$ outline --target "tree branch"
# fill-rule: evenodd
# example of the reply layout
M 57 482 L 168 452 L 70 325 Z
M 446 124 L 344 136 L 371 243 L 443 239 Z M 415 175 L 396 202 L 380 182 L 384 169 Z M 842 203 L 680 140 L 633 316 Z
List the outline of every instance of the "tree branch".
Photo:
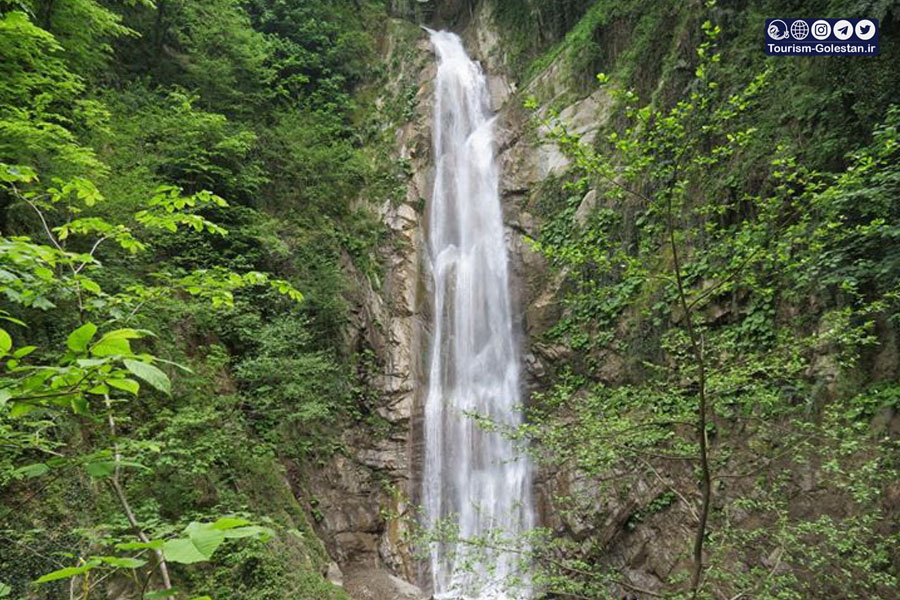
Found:
M 135 532 L 143 543 L 149 543 L 150 539 L 140 526 L 128 500 L 120 481 L 121 465 L 121 453 L 116 438 L 117 436 L 115 422 L 112 412 L 111 402 L 108 395 L 104 395 L 108 413 L 108 424 L 114 447 L 115 467 L 113 475 L 110 482 L 128 520 Z M 165 590 L 171 590 L 172 586 L 165 559 L 161 550 L 155 549 L 155 553 L 158 561 L 158 567 Z M 174 600 L 174 596 L 167 596 L 167 600 Z

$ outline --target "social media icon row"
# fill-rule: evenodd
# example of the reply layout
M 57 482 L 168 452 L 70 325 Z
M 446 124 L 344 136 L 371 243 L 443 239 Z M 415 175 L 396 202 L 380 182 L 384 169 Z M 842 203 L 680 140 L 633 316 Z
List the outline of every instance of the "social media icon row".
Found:
M 813 36 L 818 40 L 826 39 L 829 35 L 831 30 L 833 29 L 834 36 L 840 40 L 847 40 L 855 33 L 857 38 L 864 41 L 873 38 L 876 32 L 875 24 L 871 20 L 863 19 L 857 22 L 855 27 L 847 20 L 843 19 L 836 22 L 832 29 L 827 21 L 822 20 L 816 21 L 813 25 Z M 821 24 L 821 27 L 817 35 L 817 26 Z
M 821 19 L 814 21 L 811 27 L 804 20 L 795 20 L 789 28 L 784 21 L 776 19 L 769 24 L 768 31 L 769 37 L 775 40 L 781 40 L 791 37 L 799 41 L 805 40 L 811 34 L 814 39 L 821 40 L 827 39 L 833 34 L 838 40 L 845 41 L 855 34 L 858 39 L 865 41 L 873 38 L 877 30 L 874 23 L 868 19 L 863 19 L 857 22 L 855 26 L 849 21 L 845 19 L 839 20 L 832 26 L 828 21 Z

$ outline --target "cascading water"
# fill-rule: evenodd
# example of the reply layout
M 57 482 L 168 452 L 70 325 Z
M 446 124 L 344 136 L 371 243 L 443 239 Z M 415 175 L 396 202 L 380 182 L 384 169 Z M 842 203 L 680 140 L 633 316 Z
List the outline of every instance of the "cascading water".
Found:
M 473 557 L 471 540 L 519 537 L 533 526 L 530 462 L 507 437 L 479 426 L 473 415 L 486 416 L 491 422 L 515 427 L 521 423 L 519 367 L 513 333 L 506 252 L 500 202 L 498 166 L 494 153 L 493 116 L 490 110 L 486 80 L 480 66 L 467 56 L 459 37 L 453 33 L 429 31 L 438 57 L 433 135 L 436 172 L 430 209 L 429 240 L 434 285 L 434 326 L 425 417 L 425 455 L 423 493 L 424 521 L 429 528 L 451 526 L 459 541 L 434 543 L 431 547 L 430 572 L 435 599 L 507 600 L 529 596 L 527 573 L 521 573 L 522 555 L 493 550 Z M 517 580 L 514 592 L 506 584 Z

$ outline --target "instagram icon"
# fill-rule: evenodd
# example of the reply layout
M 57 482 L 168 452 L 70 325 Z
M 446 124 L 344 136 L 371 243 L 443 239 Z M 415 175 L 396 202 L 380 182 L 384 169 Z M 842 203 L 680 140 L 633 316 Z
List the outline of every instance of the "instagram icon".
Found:
M 818 40 L 823 40 L 828 38 L 831 33 L 831 26 L 829 22 L 821 19 L 814 22 L 811 27 L 811 35 Z

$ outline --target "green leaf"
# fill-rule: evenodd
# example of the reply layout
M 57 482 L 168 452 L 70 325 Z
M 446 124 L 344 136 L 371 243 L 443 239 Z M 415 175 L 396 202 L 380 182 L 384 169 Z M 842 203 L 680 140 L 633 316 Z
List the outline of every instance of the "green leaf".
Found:
M 210 558 L 216 550 L 225 540 L 225 532 L 215 528 L 212 524 L 192 522 L 188 526 L 185 531 L 188 533 L 191 541 L 200 553 Z
M 114 473 L 116 465 L 116 461 L 95 461 L 86 464 L 85 467 L 86 472 L 93 477 L 98 478 L 108 477 Z M 141 469 L 146 471 L 148 468 L 144 465 L 135 461 L 123 460 L 119 460 L 118 464 L 120 468 L 125 467 Z
M 70 406 L 75 414 L 79 414 L 81 415 L 89 413 L 89 404 L 87 400 L 84 396 L 79 395 L 72 398 L 70 402 Z M 93 391 L 90 393 L 94 393 Z
M 148 593 L 144 594 L 144 600 L 155 600 L 168 598 L 177 595 L 177 591 L 174 587 L 167 590 L 163 589 Z
M 208 557 L 202 554 L 196 547 L 190 539 L 184 538 L 177 538 L 165 542 L 162 548 L 163 553 L 166 560 L 171 562 L 185 564 L 191 564 L 208 561 Z
M 96 294 L 100 294 L 102 291 L 100 287 L 97 283 L 90 279 L 86 278 L 80 278 L 79 281 L 84 289 L 92 293 Z
M 133 355 L 128 338 L 112 337 L 105 336 L 93 346 L 90 351 L 92 355 L 100 357 L 118 355 Z
M 53 279 L 54 273 L 51 269 L 44 267 L 34 267 L 34 274 L 42 280 L 49 281 Z
M 67 339 L 67 347 L 74 352 L 83 352 L 87 349 L 88 345 L 93 338 L 97 331 L 97 326 L 89 322 L 70 333 Z
M 115 470 L 115 462 L 111 461 L 96 461 L 85 465 L 85 471 L 91 476 L 97 478 L 104 478 L 112 475 Z
M 114 557 L 106 556 L 99 559 L 104 563 L 115 567 L 131 569 L 139 568 L 147 563 L 147 561 L 141 559 L 126 557 Z
M 241 527 L 225 531 L 225 537 L 228 539 L 235 539 L 253 537 L 258 538 L 263 541 L 267 540 L 274 536 L 274 532 L 270 529 L 265 527 L 253 525 L 254 526 Z
M 30 413 L 37 408 L 35 405 L 25 402 L 14 402 L 10 411 L 10 417 L 14 419 L 20 417 L 24 416 Z
M 251 524 L 251 522 L 245 519 L 232 517 L 222 517 L 212 524 L 212 527 L 216 529 L 225 530 L 246 526 Z
M 129 542 L 116 544 L 115 549 L 124 550 L 153 549 L 154 550 L 162 549 L 164 545 L 164 540 L 152 540 L 149 542 Z
M 37 579 L 35 583 L 44 583 L 57 580 L 70 578 L 87 572 L 97 566 L 97 562 L 91 561 L 84 565 L 79 567 L 70 567 L 61 569 L 44 575 Z
M 103 359 L 79 359 L 75 362 L 80 366 L 85 368 L 89 368 L 102 365 L 109 361 L 109 359 L 101 358 Z
M 4 329 L 0 328 L 0 355 L 8 353 L 12 347 L 12 340 L 10 336 Z
M 140 386 L 138 382 L 131 379 L 124 378 L 120 379 L 110 379 L 106 381 L 109 386 L 126 391 L 134 395 L 138 394 Z
M 37 477 L 47 473 L 50 469 L 48 465 L 44 463 L 33 463 L 35 464 L 28 465 L 15 469 L 12 473 L 29 478 Z
M 156 389 L 167 394 L 171 394 L 171 383 L 168 377 L 163 371 L 152 365 L 144 362 L 126 359 L 124 363 L 127 369 L 133 374 L 146 382 Z
M 119 329 L 106 333 L 103 337 L 104 340 L 113 339 L 139 339 L 145 337 L 149 332 L 127 328 Z
M 24 346 L 17 349 L 13 354 L 13 358 L 20 359 L 30 354 L 36 350 L 36 346 Z

